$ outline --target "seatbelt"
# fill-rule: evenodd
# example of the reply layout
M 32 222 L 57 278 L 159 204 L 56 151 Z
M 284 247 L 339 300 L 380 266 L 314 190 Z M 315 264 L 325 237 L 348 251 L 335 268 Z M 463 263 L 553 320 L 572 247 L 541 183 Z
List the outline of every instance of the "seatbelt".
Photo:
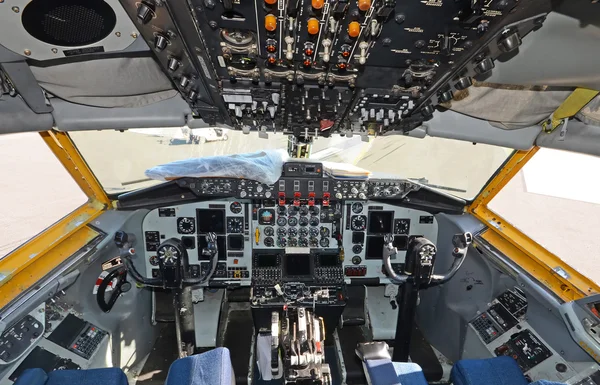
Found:
M 599 91 L 585 88 L 576 88 L 554 112 L 549 118 L 542 123 L 543 132 L 549 133 L 553 132 L 557 127 L 561 126 L 566 127 L 567 120 L 575 115 L 586 105 L 599 94 Z

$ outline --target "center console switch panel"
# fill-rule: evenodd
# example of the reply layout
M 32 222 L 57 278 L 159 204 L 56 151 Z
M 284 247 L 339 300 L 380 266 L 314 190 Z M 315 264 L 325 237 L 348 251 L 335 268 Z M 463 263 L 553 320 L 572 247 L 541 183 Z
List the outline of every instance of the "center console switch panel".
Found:
M 7 365 L 17 360 L 25 351 L 39 340 L 43 336 L 44 330 L 44 325 L 29 314 L 12 327 L 0 335 L 0 364 Z
M 48 336 L 48 340 L 53 342 L 60 346 L 69 350 L 85 359 L 90 359 L 103 339 L 108 333 L 100 328 L 69 313 L 57 328 Z

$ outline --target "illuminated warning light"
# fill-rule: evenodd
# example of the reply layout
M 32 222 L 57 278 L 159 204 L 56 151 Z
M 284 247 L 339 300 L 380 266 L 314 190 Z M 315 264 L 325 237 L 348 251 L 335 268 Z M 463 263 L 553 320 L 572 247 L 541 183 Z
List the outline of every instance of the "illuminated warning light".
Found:
M 347 68 L 347 64 L 345 63 L 338 63 L 337 65 L 338 69 L 343 70 Z
M 312 63 L 310 59 L 305 59 L 303 63 L 304 67 L 310 67 Z
M 360 23 L 354 21 L 348 24 L 348 35 L 352 38 L 356 38 L 360 33 Z
M 347 58 L 348 56 L 349 58 L 350 53 L 351 52 L 346 50 L 342 52 L 342 56 Z
M 275 52 L 276 50 L 276 46 L 272 44 L 271 45 L 267 45 L 266 50 L 271 53 Z
M 276 64 L 276 59 L 274 55 L 269 55 L 268 59 L 267 60 L 269 64 Z
M 276 30 L 277 26 L 277 20 L 276 16 L 272 15 L 273 14 L 269 14 L 265 16 L 265 29 L 268 31 L 272 32 Z
M 308 33 L 312 35 L 316 35 L 319 31 L 319 23 L 318 19 L 314 18 L 310 18 L 307 23 L 307 29 Z
M 313 49 L 309 48 L 306 48 L 305 51 L 304 51 L 307 56 L 312 56 L 314 52 Z

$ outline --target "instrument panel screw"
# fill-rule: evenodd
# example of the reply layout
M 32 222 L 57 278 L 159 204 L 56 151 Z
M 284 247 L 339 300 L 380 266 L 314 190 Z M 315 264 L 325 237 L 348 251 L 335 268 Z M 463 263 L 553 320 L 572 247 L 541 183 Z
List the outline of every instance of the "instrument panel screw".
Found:
M 14 6 L 11 8 L 13 12 L 18 13 L 20 12 L 20 8 L 16 6 Z
M 130 36 L 135 39 L 138 37 L 137 33 L 133 32 Z
M 118 37 L 121 37 L 121 33 L 117 31 L 116 33 L 115 31 L 115 35 Z
M 24 50 L 24 54 L 27 56 L 30 56 L 31 55 L 31 51 L 29 49 L 25 49 L 27 50 Z
M 55 48 L 52 48 L 51 51 L 55 54 L 59 53 L 57 52 L 59 51 Z

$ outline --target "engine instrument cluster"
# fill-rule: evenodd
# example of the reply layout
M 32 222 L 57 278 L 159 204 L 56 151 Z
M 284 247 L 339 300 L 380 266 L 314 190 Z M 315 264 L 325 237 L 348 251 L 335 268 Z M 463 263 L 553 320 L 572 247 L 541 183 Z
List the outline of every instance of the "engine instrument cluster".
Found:
M 502 55 L 515 53 L 525 35 L 541 26 L 550 8 L 550 2 L 506 0 L 429 0 L 412 2 L 389 0 L 269 0 L 237 1 L 194 0 L 187 2 L 177 0 L 166 7 L 158 0 L 121 0 L 124 7 L 154 51 L 166 73 L 189 103 L 195 115 L 210 123 L 222 122 L 243 130 L 276 131 L 307 137 L 349 132 L 376 134 L 391 130 L 409 131 L 432 116 L 435 105 L 453 100 L 454 94 L 470 87 L 473 77 L 489 74 L 494 68 L 494 60 Z

